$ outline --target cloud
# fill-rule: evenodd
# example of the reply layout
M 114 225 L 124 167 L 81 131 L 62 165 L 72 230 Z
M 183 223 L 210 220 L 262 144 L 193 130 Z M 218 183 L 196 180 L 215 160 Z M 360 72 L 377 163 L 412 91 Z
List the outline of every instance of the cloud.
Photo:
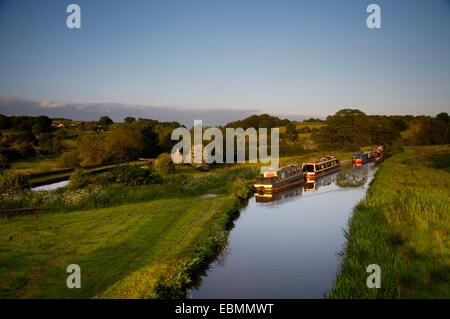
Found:
M 127 116 L 147 118 L 155 119 L 161 121 L 176 121 L 188 126 L 192 126 L 195 119 L 199 119 L 203 120 L 204 125 L 222 125 L 232 121 L 244 118 L 252 114 L 261 113 L 257 110 L 247 109 L 234 110 L 217 108 L 205 109 L 200 109 L 173 107 L 165 107 L 138 105 L 133 105 L 118 103 L 70 103 L 58 102 L 50 100 L 34 101 L 13 97 L 8 97 L 0 96 L 0 113 L 10 116 L 28 115 L 29 116 L 46 115 L 50 117 L 66 118 L 78 120 L 97 120 L 100 116 L 107 115 L 111 117 L 114 121 L 121 121 Z
M 38 104 L 43 108 L 56 108 L 65 106 L 66 104 L 62 102 L 58 102 L 54 101 L 53 101 L 46 100 L 42 101 Z

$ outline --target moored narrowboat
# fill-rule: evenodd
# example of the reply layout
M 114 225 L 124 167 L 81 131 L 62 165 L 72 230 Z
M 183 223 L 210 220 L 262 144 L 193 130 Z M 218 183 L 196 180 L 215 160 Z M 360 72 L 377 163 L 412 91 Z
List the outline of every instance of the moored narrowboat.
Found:
M 302 166 L 302 170 L 304 175 L 304 179 L 309 183 L 314 182 L 318 178 L 330 174 L 339 170 L 340 168 L 340 161 L 336 157 L 332 156 L 327 156 L 312 162 L 304 163 Z
M 259 176 L 253 186 L 255 192 L 262 194 L 269 194 L 286 190 L 293 187 L 298 186 L 303 184 L 304 180 L 301 168 L 297 165 L 293 164 L 270 170 Z
M 371 151 L 369 151 L 365 152 L 355 153 L 352 159 L 352 163 L 355 164 L 363 164 L 375 160 L 376 156 L 375 152 Z
M 370 151 L 355 153 L 352 159 L 352 163 L 355 164 L 364 164 L 368 162 L 375 161 L 377 161 L 381 159 L 383 154 L 383 148 L 384 147 L 380 146 Z

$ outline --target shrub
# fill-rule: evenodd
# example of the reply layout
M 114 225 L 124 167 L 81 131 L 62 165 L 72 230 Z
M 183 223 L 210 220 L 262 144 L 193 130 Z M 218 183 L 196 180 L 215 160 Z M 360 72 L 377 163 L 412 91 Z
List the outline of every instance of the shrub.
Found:
M 252 192 L 251 187 L 251 185 L 249 181 L 239 178 L 238 178 L 233 182 L 232 187 L 232 193 L 235 198 L 242 202 L 246 200 L 250 197 Z
M 80 157 L 78 151 L 73 150 L 73 151 L 66 152 L 62 154 L 59 160 L 59 166 L 65 168 L 75 168 L 80 166 L 80 161 L 81 163 Z
M 155 165 L 156 170 L 162 173 L 168 174 L 169 173 L 173 173 L 175 170 L 175 165 L 172 160 L 171 155 L 167 153 L 161 153 L 157 158 Z
M 21 191 L 30 188 L 30 184 L 28 179 L 26 176 L 18 174 L 13 171 L 10 170 L 6 170 L 0 173 L 0 193 L 3 193 L 9 191 Z
M 8 159 L 7 158 L 4 154 L 0 153 L 0 172 L 4 171 L 10 168 L 10 164 Z
M 69 179 L 69 185 L 68 185 L 70 189 L 77 189 L 82 188 L 88 185 L 89 181 L 89 180 L 85 175 L 81 169 L 76 169 L 71 175 Z
M 126 185 L 131 186 L 140 185 L 144 184 L 157 183 L 160 181 L 159 177 L 155 174 L 153 174 L 152 170 L 144 170 L 137 167 L 127 165 L 119 166 L 113 169 L 111 173 L 111 178 L 113 183 Z

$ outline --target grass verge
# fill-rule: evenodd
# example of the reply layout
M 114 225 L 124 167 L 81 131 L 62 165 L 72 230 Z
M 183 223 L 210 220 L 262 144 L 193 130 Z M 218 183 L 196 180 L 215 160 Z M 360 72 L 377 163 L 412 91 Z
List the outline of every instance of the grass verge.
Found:
M 447 145 L 409 148 L 385 161 L 378 171 L 365 199 L 356 206 L 350 223 L 347 246 L 344 253 L 342 266 L 328 297 L 333 298 L 423 298 L 450 297 L 450 178 L 450 147 Z M 381 289 L 367 289 L 366 281 L 369 274 L 365 269 L 371 264 L 378 264 L 381 268 Z
M 198 197 L 158 200 L 142 203 L 95 210 L 66 213 L 49 213 L 35 219 L 31 217 L 17 217 L 11 220 L 0 222 L 0 298 L 109 298 L 171 298 L 183 296 L 192 274 L 210 260 L 226 241 L 227 235 L 226 227 L 238 207 L 238 201 L 233 197 L 222 195 L 214 198 L 204 198 Z M 66 269 L 69 264 L 78 264 L 81 268 L 81 289 L 68 289 L 66 285 Z

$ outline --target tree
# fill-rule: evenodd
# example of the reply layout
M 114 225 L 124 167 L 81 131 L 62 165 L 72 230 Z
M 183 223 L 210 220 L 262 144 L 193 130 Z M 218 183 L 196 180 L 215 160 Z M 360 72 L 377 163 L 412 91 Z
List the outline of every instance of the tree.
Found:
M 0 129 L 6 129 L 10 127 L 10 122 L 8 117 L 2 114 L 0 114 Z
M 43 133 L 43 134 L 38 135 L 39 146 L 39 150 L 40 154 L 46 155 L 51 154 L 58 154 L 62 152 L 63 146 L 61 138 L 50 135 L 52 134 L 47 133 Z
M 368 118 L 369 133 L 371 137 L 371 145 L 386 145 L 398 140 L 401 139 L 400 130 L 398 124 L 392 118 L 385 116 L 373 116 Z
M 328 116 L 326 122 L 327 125 L 322 127 L 317 133 L 313 133 L 312 137 L 321 147 L 323 149 L 332 149 L 359 150 L 362 146 L 371 144 L 371 137 L 369 133 L 368 118 L 366 114 L 356 109 L 345 109 L 338 111 L 334 116 Z
M 124 123 L 129 124 L 133 123 L 137 120 L 133 117 L 125 117 L 124 122 Z
M 51 119 L 46 116 L 39 116 L 35 118 L 34 117 L 33 122 L 32 131 L 34 135 L 38 135 L 51 132 L 52 128 L 52 123 Z
M 110 117 L 106 116 L 102 116 L 102 118 L 101 116 L 98 122 L 99 124 L 102 128 L 108 128 L 109 126 L 110 125 L 114 123 Z
M 10 164 L 8 159 L 7 158 L 4 154 L 0 153 L 0 173 L 10 168 Z
M 117 163 L 125 162 L 130 160 L 135 159 L 142 153 L 143 147 L 143 138 L 139 131 L 134 130 L 128 127 L 119 127 L 106 136 L 106 151 L 112 162 Z
M 286 130 L 286 138 L 291 141 L 294 142 L 298 140 L 298 134 L 296 126 L 294 123 L 291 122 L 287 125 Z
M 450 123 L 450 117 L 447 112 L 444 112 L 440 113 L 436 115 L 436 119 L 446 124 Z
M 78 144 L 78 149 L 80 156 L 81 161 L 81 165 L 85 166 L 90 165 L 95 165 L 102 164 L 106 159 L 108 155 L 106 151 L 105 142 L 104 136 L 100 134 L 88 134 L 81 137 Z
M 76 150 L 71 150 L 73 151 L 66 152 L 62 154 L 59 160 L 59 166 L 63 168 L 70 168 L 79 167 L 80 165 L 80 159 L 79 152 Z
M 141 155 L 147 157 L 156 157 L 160 150 L 159 145 L 159 139 L 158 135 L 155 130 L 154 124 L 152 122 L 141 119 L 133 124 L 132 129 L 137 130 L 141 134 L 142 138 L 142 151 Z
M 178 142 L 171 139 L 171 135 L 173 128 L 169 127 L 165 127 L 160 130 L 158 135 L 159 143 L 159 150 L 163 152 L 171 152 L 172 147 Z

